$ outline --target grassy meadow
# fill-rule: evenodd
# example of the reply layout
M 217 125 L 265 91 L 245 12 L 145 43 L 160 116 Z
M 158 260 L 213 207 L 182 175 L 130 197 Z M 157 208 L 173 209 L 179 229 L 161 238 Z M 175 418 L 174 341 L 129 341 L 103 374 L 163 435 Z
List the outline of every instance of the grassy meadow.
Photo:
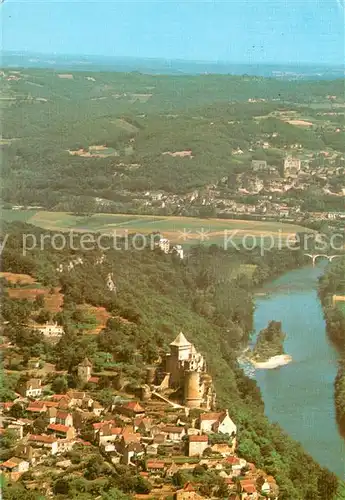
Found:
M 258 221 L 223 219 L 212 218 L 208 219 L 186 217 L 137 215 L 125 214 L 108 214 L 78 215 L 66 212 L 58 212 L 23 210 L 2 210 L 2 219 L 9 222 L 16 220 L 29 223 L 47 230 L 66 232 L 70 231 L 115 234 L 120 237 L 129 234 L 138 233 L 146 235 L 155 231 L 159 232 L 174 243 L 193 244 L 200 242 L 208 244 L 216 243 L 222 245 L 225 238 L 232 236 L 233 240 L 238 241 L 248 235 L 258 238 L 273 238 L 276 242 L 280 238 L 286 238 L 300 231 L 308 230 L 295 224 L 267 221 Z

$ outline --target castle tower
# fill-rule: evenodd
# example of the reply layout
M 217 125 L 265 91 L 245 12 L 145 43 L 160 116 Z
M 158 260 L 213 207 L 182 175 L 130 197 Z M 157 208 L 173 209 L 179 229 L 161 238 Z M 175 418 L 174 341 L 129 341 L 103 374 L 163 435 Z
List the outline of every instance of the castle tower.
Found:
M 196 371 L 186 370 L 184 374 L 184 401 L 185 405 L 189 408 L 200 408 L 202 400 L 199 387 L 200 383 L 200 374 Z
M 192 350 L 192 345 L 186 338 L 182 332 L 181 331 L 172 343 L 170 343 L 171 353 L 171 357 L 179 361 L 188 360 L 191 352 Z
M 87 383 L 90 378 L 91 378 L 93 364 L 88 360 L 88 358 L 86 358 L 77 366 L 78 372 L 78 377 L 82 383 Z

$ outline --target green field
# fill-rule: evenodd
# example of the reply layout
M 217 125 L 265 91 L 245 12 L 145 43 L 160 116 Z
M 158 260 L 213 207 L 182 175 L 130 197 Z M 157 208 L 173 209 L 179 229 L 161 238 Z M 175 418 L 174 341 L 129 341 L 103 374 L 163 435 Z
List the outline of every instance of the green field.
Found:
M 173 242 L 188 244 L 202 241 L 209 244 L 214 243 L 222 244 L 226 238 L 233 234 L 233 239 L 238 241 L 248 235 L 248 245 L 251 236 L 258 239 L 272 237 L 277 241 L 279 237 L 283 239 L 300 231 L 308 230 L 294 224 L 287 224 L 279 222 L 218 219 L 206 219 L 186 217 L 134 215 L 123 214 L 96 214 L 88 216 L 80 216 L 65 212 L 58 212 L 23 210 L 10 210 L 4 209 L 1 214 L 4 221 L 12 222 L 16 220 L 29 223 L 47 230 L 107 233 L 114 234 L 114 230 L 118 236 L 136 233 L 147 234 L 158 231 Z

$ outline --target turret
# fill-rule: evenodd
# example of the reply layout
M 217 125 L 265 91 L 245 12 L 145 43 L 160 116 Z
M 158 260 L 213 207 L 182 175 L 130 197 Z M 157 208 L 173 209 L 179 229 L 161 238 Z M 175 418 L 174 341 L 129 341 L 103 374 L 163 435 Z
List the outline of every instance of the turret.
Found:
M 184 401 L 186 406 L 190 408 L 200 408 L 202 400 L 199 387 L 200 385 L 200 376 L 199 372 L 195 371 L 187 370 L 184 375 Z

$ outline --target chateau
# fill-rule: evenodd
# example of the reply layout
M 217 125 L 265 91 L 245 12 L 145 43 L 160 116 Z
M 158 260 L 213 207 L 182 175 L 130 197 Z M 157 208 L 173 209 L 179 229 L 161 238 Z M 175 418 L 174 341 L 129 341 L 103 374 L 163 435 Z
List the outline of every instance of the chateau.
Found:
M 183 403 L 186 407 L 193 408 L 215 409 L 216 395 L 211 376 L 207 372 L 205 359 L 186 338 L 181 331 L 170 345 L 170 353 L 166 355 L 164 362 L 163 360 L 164 370 L 164 377 L 160 388 L 181 389 L 183 393 Z

